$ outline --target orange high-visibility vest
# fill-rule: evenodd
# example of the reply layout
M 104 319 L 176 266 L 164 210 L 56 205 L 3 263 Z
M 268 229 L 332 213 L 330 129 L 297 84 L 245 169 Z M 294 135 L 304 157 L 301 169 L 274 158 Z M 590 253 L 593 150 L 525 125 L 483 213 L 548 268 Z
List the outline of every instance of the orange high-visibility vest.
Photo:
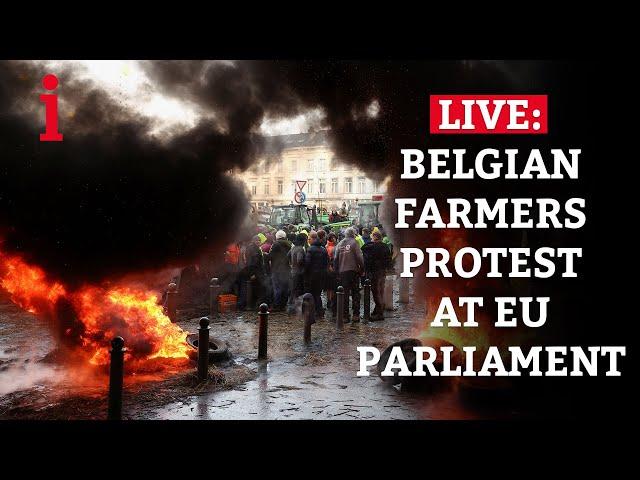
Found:
M 240 249 L 236 243 L 231 243 L 228 247 L 225 253 L 225 263 L 234 265 L 238 265 L 239 261 L 240 253 Z

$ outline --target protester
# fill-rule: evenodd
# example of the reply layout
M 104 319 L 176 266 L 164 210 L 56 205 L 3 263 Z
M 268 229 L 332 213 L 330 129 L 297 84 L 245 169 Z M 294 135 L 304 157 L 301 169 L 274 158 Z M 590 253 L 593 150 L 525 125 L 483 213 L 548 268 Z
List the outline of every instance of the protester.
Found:
M 382 320 L 384 317 L 384 293 L 386 272 L 392 265 L 391 254 L 388 247 L 382 242 L 382 234 L 378 231 L 374 231 L 372 235 L 372 242 L 364 245 L 362 251 L 364 257 L 364 261 L 366 276 L 371 282 L 371 289 L 375 307 L 371 315 L 371 321 Z
M 307 250 L 305 258 L 305 293 L 311 293 L 314 298 L 316 314 L 319 318 L 324 318 L 324 311 L 321 298 L 321 293 L 324 286 L 328 264 L 328 255 L 326 250 L 322 245 L 319 239 L 317 231 L 310 231 L 309 238 L 311 244 Z
M 338 284 L 344 288 L 344 314 L 348 318 L 349 311 L 349 296 L 352 300 L 353 322 L 358 322 L 360 313 L 360 302 L 359 281 L 360 275 L 364 273 L 364 262 L 361 249 L 355 239 L 355 231 L 351 226 L 345 230 L 345 238 L 335 247 L 334 258 L 334 267 L 338 275 Z M 336 313 L 335 305 L 332 311 Z
M 389 249 L 393 260 L 394 257 L 395 259 L 395 254 L 393 245 L 390 238 L 387 235 L 382 225 L 379 225 L 379 231 L 381 235 L 382 239 L 382 241 Z
M 371 232 L 368 227 L 367 229 L 366 227 L 362 229 L 362 234 L 361 236 L 364 243 L 364 245 L 365 245 L 371 242 Z
M 238 286 L 239 269 L 240 251 L 240 245 L 237 241 L 228 245 L 224 253 L 224 258 L 223 271 L 220 279 L 221 293 L 230 293 L 238 295 L 239 291 Z
M 285 230 L 287 234 L 287 239 L 293 244 L 297 235 L 295 226 L 291 224 L 288 224 L 285 229 Z
M 240 281 L 240 293 L 238 301 L 238 308 L 242 310 L 246 308 L 253 308 L 254 305 L 248 305 L 248 293 L 246 290 L 246 283 L 250 281 L 253 289 L 253 298 L 257 300 L 259 304 L 266 300 L 266 291 L 264 287 L 266 279 L 266 274 L 264 266 L 264 261 L 262 252 L 260 248 L 262 242 L 260 237 L 256 235 L 241 248 L 240 260 L 239 264 L 241 268 Z
M 268 254 L 275 240 L 274 235 L 271 233 L 267 233 L 265 237 L 265 241 L 262 243 L 261 248 L 264 254 Z
M 326 248 L 327 238 L 326 240 L 327 232 L 323 229 L 319 229 L 317 232 L 318 239 L 324 248 L 325 246 Z
M 335 233 L 329 231 L 327 238 L 326 248 L 329 261 L 328 266 L 327 276 L 325 284 L 325 288 L 327 297 L 327 309 L 333 310 L 333 303 L 335 300 L 336 278 L 336 273 L 333 264 L 334 252 L 337 242 L 337 238 Z
M 308 234 L 307 230 L 303 229 L 299 232 L 305 237 L 304 247 L 305 251 L 306 254 L 306 250 L 308 246 Z
M 360 248 L 364 245 L 364 241 L 360 234 L 359 236 L 357 227 L 351 227 L 353 228 L 355 233 L 355 237 L 354 237 L 357 243 Z
M 289 312 L 291 313 L 297 297 L 304 294 L 304 279 L 305 257 L 305 246 L 307 239 L 306 235 L 298 234 L 294 241 L 294 245 L 288 253 L 288 258 L 291 269 L 291 276 L 289 304 L 290 308 Z
M 289 294 L 289 286 L 291 270 L 289 263 L 288 254 L 291 249 L 291 244 L 286 237 L 286 233 L 282 230 L 278 230 L 275 236 L 276 240 L 271 247 L 267 257 L 272 279 L 273 291 L 273 304 L 272 311 L 281 311 L 285 308 Z

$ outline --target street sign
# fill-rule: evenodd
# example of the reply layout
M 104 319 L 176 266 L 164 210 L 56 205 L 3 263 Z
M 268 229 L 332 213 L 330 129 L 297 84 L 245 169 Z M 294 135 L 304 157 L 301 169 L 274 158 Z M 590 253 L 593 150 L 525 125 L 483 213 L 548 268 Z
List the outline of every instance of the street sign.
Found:
M 306 198 L 306 196 L 304 192 L 300 191 L 298 192 L 296 192 L 294 196 L 294 199 L 296 203 L 301 204 L 305 202 Z
M 297 180 L 296 183 L 300 191 L 303 189 L 307 182 L 308 181 Z

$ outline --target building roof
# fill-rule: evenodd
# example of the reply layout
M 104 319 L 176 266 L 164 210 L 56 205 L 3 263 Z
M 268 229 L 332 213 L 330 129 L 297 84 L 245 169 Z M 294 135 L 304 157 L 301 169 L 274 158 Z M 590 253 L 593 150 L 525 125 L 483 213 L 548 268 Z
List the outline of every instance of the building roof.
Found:
M 315 132 L 292 134 L 266 137 L 266 151 L 278 151 L 282 149 L 301 147 L 329 146 L 327 129 Z

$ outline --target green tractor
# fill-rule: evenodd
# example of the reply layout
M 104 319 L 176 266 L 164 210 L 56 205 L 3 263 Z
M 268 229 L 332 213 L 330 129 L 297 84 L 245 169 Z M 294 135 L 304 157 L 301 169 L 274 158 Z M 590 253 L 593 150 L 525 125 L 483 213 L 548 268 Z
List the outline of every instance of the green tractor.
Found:
M 328 223 L 328 215 L 321 215 L 316 211 L 305 204 L 291 204 L 287 205 L 281 205 L 273 206 L 267 224 L 275 228 L 280 229 L 287 225 L 291 224 L 297 227 L 298 231 L 304 229 L 308 231 L 314 228 L 324 228 L 328 227 L 337 233 L 341 229 L 349 226 L 353 223 L 351 219 L 347 219 L 343 221 Z
M 382 203 L 382 196 L 374 196 L 374 200 L 360 202 L 357 207 L 355 219 L 353 223 L 361 229 L 365 227 L 371 229 L 381 223 L 379 217 L 379 210 Z
M 305 229 L 310 229 L 311 221 L 310 209 L 304 204 L 294 204 L 292 203 L 288 205 L 281 205 L 273 206 L 267 224 L 275 228 L 280 229 L 287 225 L 291 224 L 297 227 L 298 230 Z

